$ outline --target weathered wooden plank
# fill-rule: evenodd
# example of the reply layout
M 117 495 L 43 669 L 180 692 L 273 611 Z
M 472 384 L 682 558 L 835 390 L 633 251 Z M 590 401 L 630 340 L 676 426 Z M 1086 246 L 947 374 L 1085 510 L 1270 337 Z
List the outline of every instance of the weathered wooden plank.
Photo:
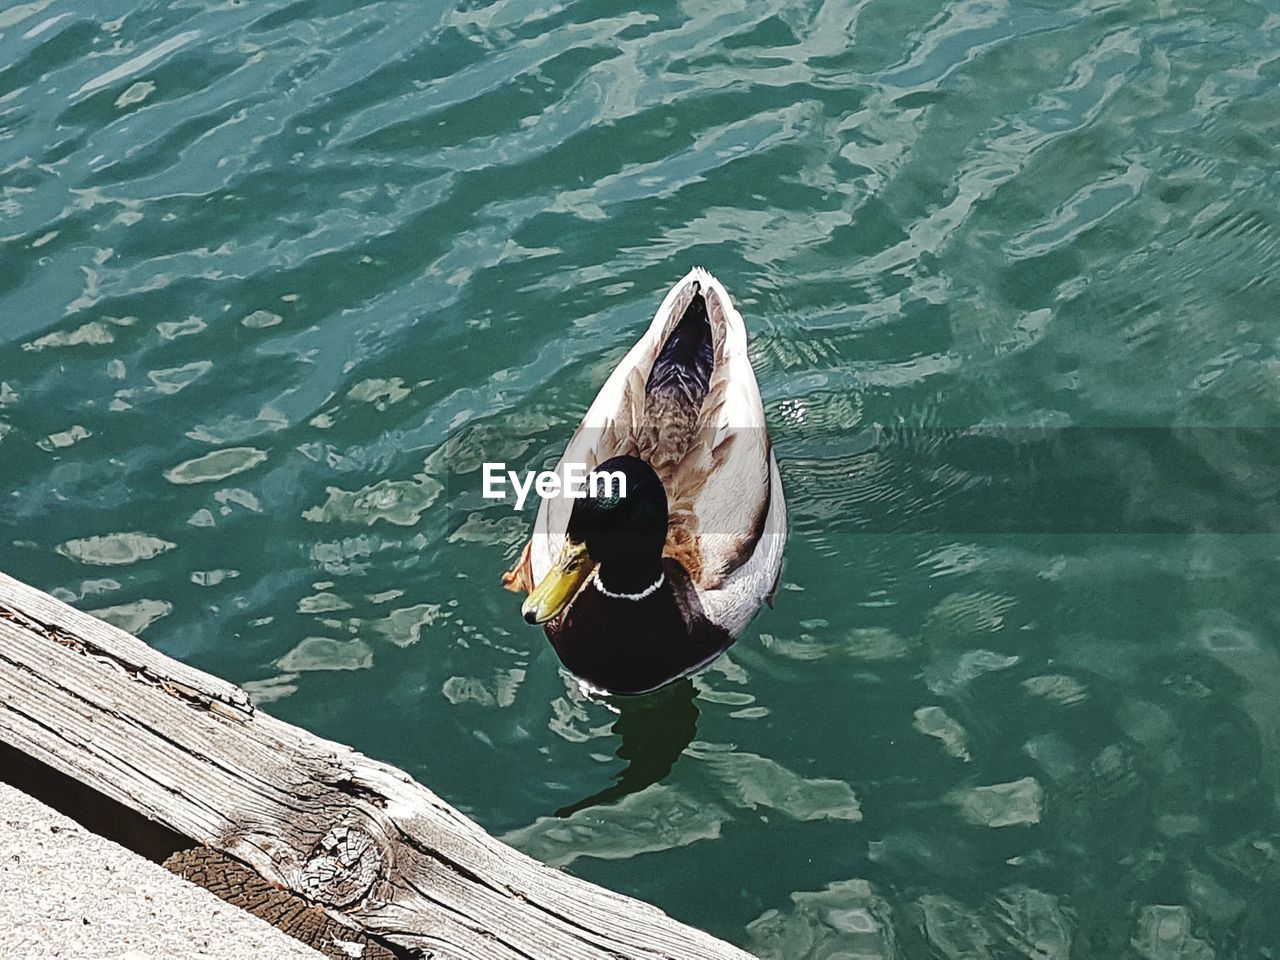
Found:
M 0 740 L 181 834 L 245 863 L 263 878 L 326 908 L 330 916 L 386 943 L 437 958 L 468 960 L 572 960 L 747 959 L 744 952 L 673 920 L 650 905 L 607 891 L 534 861 L 497 840 L 402 771 L 256 711 L 244 691 L 163 656 L 135 638 L 0 573 Z
M 130 635 L 41 591 L 0 572 L 0 602 L 38 623 L 59 623 L 68 635 L 78 638 L 88 649 L 90 656 L 98 652 L 116 661 L 121 667 L 152 681 L 168 685 L 175 693 L 205 699 L 210 708 L 252 714 L 254 708 L 247 694 L 237 686 L 166 657 Z

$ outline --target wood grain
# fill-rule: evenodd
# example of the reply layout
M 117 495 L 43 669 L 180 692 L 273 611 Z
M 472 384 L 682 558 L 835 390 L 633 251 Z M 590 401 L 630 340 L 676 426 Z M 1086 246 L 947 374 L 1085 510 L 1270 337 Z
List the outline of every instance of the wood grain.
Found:
M 273 718 L 257 709 L 241 689 L 161 655 L 130 635 L 0 573 L 0 740 L 178 833 L 231 858 L 306 905 L 321 909 L 335 925 L 403 955 L 454 960 L 749 960 L 746 952 L 675 921 L 653 906 L 605 890 L 546 866 L 500 842 L 402 771 Z

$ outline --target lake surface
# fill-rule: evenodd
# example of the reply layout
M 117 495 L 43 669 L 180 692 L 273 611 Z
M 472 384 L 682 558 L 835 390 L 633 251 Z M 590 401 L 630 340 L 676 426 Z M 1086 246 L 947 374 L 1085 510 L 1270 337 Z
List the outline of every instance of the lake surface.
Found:
M 33 2 L 0 8 L 0 567 L 133 631 L 170 655 L 246 686 L 273 714 L 405 768 L 493 832 L 546 861 L 635 896 L 767 957 L 1254 958 L 1280 944 L 1280 608 L 1276 601 L 1280 547 L 1280 14 L 1254 2 L 875 2 L 712 4 L 341 2 Z M 528 532 L 533 510 L 474 502 L 484 458 L 532 468 L 553 462 L 599 386 L 691 264 L 716 272 L 743 312 L 790 502 L 791 536 L 780 595 L 725 657 L 693 682 L 622 710 L 582 697 L 498 580 Z

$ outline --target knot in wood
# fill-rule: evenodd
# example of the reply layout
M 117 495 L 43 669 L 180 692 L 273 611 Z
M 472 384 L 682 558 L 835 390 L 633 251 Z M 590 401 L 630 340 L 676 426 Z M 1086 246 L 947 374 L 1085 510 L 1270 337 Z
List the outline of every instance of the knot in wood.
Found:
M 346 907 L 357 903 L 367 895 L 380 874 L 385 857 L 377 841 L 370 833 L 358 826 L 344 824 L 331 829 L 321 838 L 303 868 L 299 883 L 300 890 L 312 900 L 336 907 Z

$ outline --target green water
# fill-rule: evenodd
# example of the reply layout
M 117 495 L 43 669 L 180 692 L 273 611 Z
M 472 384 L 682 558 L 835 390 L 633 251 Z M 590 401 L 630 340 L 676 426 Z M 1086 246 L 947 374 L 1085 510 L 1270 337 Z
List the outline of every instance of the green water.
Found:
M 1255 958 L 1280 944 L 1280 646 L 1277 584 L 1280 396 L 1280 17 L 1265 2 L 912 2 L 708 4 L 336 2 L 34 2 L 0 8 L 0 567 L 139 633 L 163 652 L 247 686 L 275 715 L 404 767 L 489 829 L 534 854 L 771 957 Z M 619 714 L 579 694 L 497 580 L 527 532 L 532 510 L 458 506 L 479 487 L 478 461 L 496 453 L 523 466 L 553 460 L 596 391 L 672 283 L 698 262 L 722 278 L 744 314 L 790 500 L 791 536 L 780 598 L 704 676 Z

